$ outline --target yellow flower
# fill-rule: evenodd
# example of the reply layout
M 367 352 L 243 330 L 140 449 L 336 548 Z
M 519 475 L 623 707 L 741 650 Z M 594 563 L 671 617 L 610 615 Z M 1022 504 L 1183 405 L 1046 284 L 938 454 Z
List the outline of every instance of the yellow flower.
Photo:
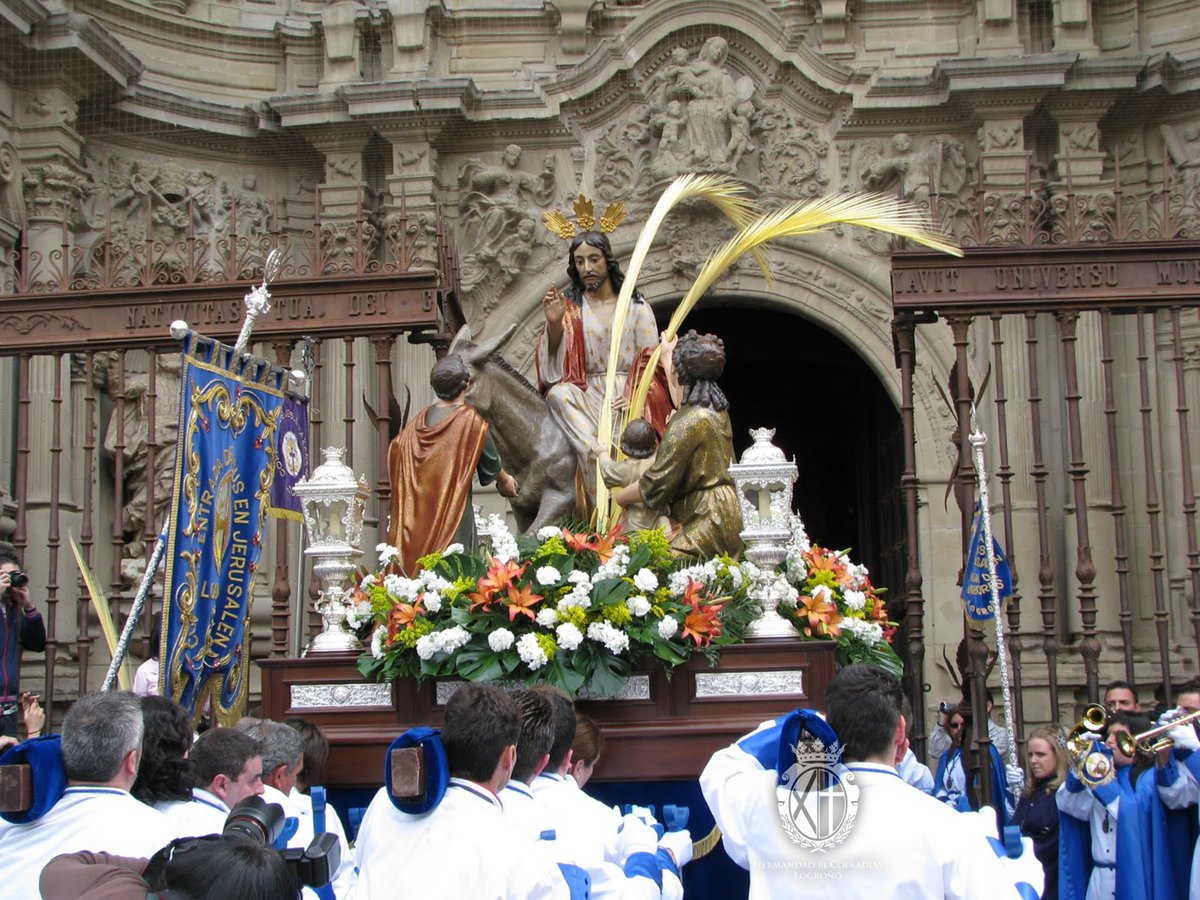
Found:
M 623 602 L 603 608 L 602 617 L 616 627 L 622 627 L 630 624 L 632 620 L 632 616 L 626 604 Z
M 553 660 L 557 652 L 558 648 L 556 641 L 551 635 L 540 633 L 535 636 L 540 648 L 544 653 L 548 662 Z

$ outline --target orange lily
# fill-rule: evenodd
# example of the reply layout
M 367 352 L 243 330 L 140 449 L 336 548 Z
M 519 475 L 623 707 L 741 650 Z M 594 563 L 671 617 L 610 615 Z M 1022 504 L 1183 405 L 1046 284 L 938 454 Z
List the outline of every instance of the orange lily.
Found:
M 530 586 L 521 587 L 515 584 L 510 584 L 507 589 L 508 599 L 504 604 L 508 609 L 510 621 L 514 621 L 518 615 L 525 615 L 536 622 L 536 616 L 532 608 L 545 598 L 541 595 L 534 594 Z
M 511 561 L 494 561 L 485 576 L 478 581 L 476 591 L 466 595 L 472 602 L 470 608 L 471 613 L 480 607 L 486 612 L 498 598 L 494 595 L 506 592 L 511 584 L 523 574 L 526 566 L 518 565 Z
M 823 571 L 830 571 L 839 583 L 846 575 L 846 569 L 839 560 L 836 554 L 823 548 L 813 547 L 808 563 L 808 568 L 810 575 Z
M 823 599 L 819 600 L 812 596 L 802 594 L 798 599 L 798 612 L 807 616 L 810 627 L 820 634 L 836 637 L 840 634 L 840 623 L 843 618 L 832 601 Z
M 564 541 L 568 548 L 576 552 L 593 549 L 591 536 L 585 533 L 575 533 L 564 527 L 562 531 Z
M 412 628 L 416 620 L 424 611 L 419 600 L 411 604 L 400 602 L 395 602 L 389 615 L 388 624 L 388 632 L 389 640 L 394 638 L 399 631 Z
M 697 647 L 710 645 L 713 639 L 721 635 L 721 624 L 718 616 L 724 604 L 718 603 L 704 604 L 701 594 L 702 585 L 690 579 L 682 601 L 691 605 L 691 611 L 686 615 L 681 636 L 684 640 L 691 636 Z
M 596 535 L 590 548 L 596 552 L 601 564 L 608 562 L 615 550 L 617 545 L 624 537 L 624 530 L 622 524 L 617 524 L 605 535 Z

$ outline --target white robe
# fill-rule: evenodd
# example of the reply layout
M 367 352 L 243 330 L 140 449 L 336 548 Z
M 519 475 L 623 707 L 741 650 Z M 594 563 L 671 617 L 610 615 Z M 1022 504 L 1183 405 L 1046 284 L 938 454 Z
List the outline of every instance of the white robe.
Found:
M 928 767 L 918 761 L 910 747 L 906 752 L 897 767 L 897 772 L 906 783 L 929 795 L 933 794 L 935 786 L 934 776 Z
M 193 801 L 167 801 L 156 804 L 155 808 L 164 813 L 171 825 L 172 838 L 193 837 L 214 834 L 222 834 L 230 809 L 220 798 L 200 788 L 192 788 Z
M 162 812 L 140 802 L 120 788 L 101 786 L 72 786 L 46 814 L 35 822 L 9 827 L 0 839 L 0 893 L 13 900 L 38 897 L 41 870 L 54 856 L 86 850 L 103 851 L 126 857 L 147 858 L 172 840 L 171 826 Z
M 1159 796 L 1165 806 L 1171 809 L 1183 809 L 1197 804 L 1200 800 L 1200 786 L 1191 772 L 1185 765 L 1179 765 L 1179 775 L 1170 785 L 1158 785 Z M 1200 841 L 1197 841 L 1193 851 L 1188 898 L 1192 900 L 1200 900 Z
M 595 900 L 618 898 L 625 900 L 655 900 L 659 897 L 681 896 L 682 889 L 674 873 L 664 872 L 662 889 L 646 876 L 626 876 L 620 846 L 618 830 L 622 823 L 622 817 L 617 811 L 585 793 L 570 776 L 542 772 L 532 783 L 533 798 L 547 811 L 556 834 L 555 850 L 561 861 L 569 861 L 583 868 L 592 880 L 591 897 Z
M 356 844 L 358 872 L 355 900 L 391 900 L 398 897 L 440 897 L 479 900 L 544 900 L 567 900 L 570 892 L 561 872 L 543 849 L 507 824 L 499 800 L 480 785 L 453 777 L 439 806 L 425 815 L 407 815 L 394 807 L 384 788 L 375 795 L 362 820 Z
M 959 813 L 905 783 L 890 766 L 861 763 L 849 765 L 860 791 L 856 817 L 844 844 L 815 853 L 791 841 L 779 818 L 775 770 L 764 770 L 760 763 L 735 744 L 716 752 L 700 776 L 701 790 L 722 832 L 725 850 L 737 864 L 750 871 L 749 900 L 799 896 L 837 900 L 903 898 L 1018 898 L 1017 889 L 986 840 L 973 828 L 964 828 Z
M 544 336 L 537 344 L 538 364 L 542 380 L 553 385 L 546 398 L 552 416 L 566 434 L 591 483 L 596 460 L 592 447 L 596 444 L 612 335 L 611 325 L 604 325 L 593 312 L 585 295 L 582 304 L 584 342 L 586 349 L 585 367 L 587 390 L 582 392 L 577 386 L 562 382 L 567 337 L 565 333 L 554 355 L 549 354 Z M 624 392 L 626 378 L 639 352 L 644 349 L 656 347 L 659 342 L 655 318 L 647 302 L 633 302 L 630 306 L 621 337 L 614 400 Z M 622 416 L 614 415 L 614 437 L 619 438 L 619 429 Z
M 1094 866 L 1087 887 L 1086 900 L 1114 900 L 1116 889 L 1115 867 L 1116 859 L 1117 825 L 1120 799 L 1119 795 L 1106 805 L 1086 788 L 1076 791 L 1069 790 L 1066 781 L 1057 789 L 1056 802 L 1060 813 L 1089 823 L 1093 863 L 1108 864 Z
M 331 880 L 334 893 L 338 900 L 345 900 L 353 895 L 356 878 L 354 859 L 343 825 L 335 808 L 327 800 L 325 808 L 325 832 L 336 834 L 340 847 L 340 863 Z M 287 798 L 299 821 L 297 833 L 289 843 L 290 847 L 308 846 L 315 837 L 315 823 L 311 796 L 300 792 L 295 787 Z M 315 891 L 305 887 L 304 896 L 310 900 L 316 897 Z M 265 786 L 275 794 L 280 793 L 273 788 Z

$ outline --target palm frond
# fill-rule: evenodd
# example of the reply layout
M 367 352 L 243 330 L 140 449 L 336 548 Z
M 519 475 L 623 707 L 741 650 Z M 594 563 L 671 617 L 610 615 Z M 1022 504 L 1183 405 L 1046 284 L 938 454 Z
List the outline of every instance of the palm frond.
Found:
M 767 242 L 819 232 L 840 224 L 848 224 L 894 234 L 951 255 L 962 256 L 962 251 L 935 231 L 923 212 L 911 204 L 894 197 L 875 194 L 840 193 L 812 201 L 799 202 L 762 216 L 748 225 L 708 258 L 688 292 L 678 305 L 665 331 L 668 339 L 676 335 L 686 317 L 709 289 L 744 253 L 754 251 Z M 640 416 L 658 360 L 657 350 L 632 396 L 629 411 L 630 418 Z
M 689 173 L 675 179 L 662 194 L 641 232 L 625 272 L 625 278 L 614 310 L 611 328 L 612 337 L 606 374 L 604 399 L 598 431 L 598 439 L 604 443 L 612 428 L 611 406 L 615 393 L 616 371 L 620 348 L 620 340 L 641 269 L 659 229 L 669 212 L 682 201 L 693 199 L 704 199 L 714 204 L 736 227 L 743 229 L 754 220 L 752 205 L 744 195 L 744 186 L 729 177 Z M 602 529 L 608 522 L 608 492 L 597 467 L 596 477 L 597 527 Z M 770 278 L 769 267 L 764 256 L 755 255 L 766 278 Z

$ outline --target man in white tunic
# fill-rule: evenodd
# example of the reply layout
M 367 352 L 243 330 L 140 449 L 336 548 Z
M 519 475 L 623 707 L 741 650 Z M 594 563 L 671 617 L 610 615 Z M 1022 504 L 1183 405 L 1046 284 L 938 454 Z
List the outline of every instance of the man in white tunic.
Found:
M 280 804 L 286 816 L 297 819 L 298 827 L 288 841 L 288 848 L 306 849 L 315 837 L 314 817 L 311 799 L 295 790 L 299 773 L 303 766 L 304 739 L 298 730 L 270 719 L 239 725 L 248 736 L 259 742 L 263 749 L 262 797 L 266 802 Z M 326 830 L 338 834 L 342 859 L 329 885 L 316 889 L 305 886 L 302 893 L 305 900 L 343 900 L 353 893 L 355 877 L 353 858 L 339 821 L 333 825 L 336 816 L 326 815 Z
M 653 828 L 635 816 L 625 816 L 584 792 L 569 774 L 576 722 L 572 700 L 557 688 L 541 686 L 530 689 L 529 693 L 549 698 L 554 708 L 554 735 L 545 767 L 532 782 L 533 799 L 548 812 L 556 834 L 558 851 L 585 870 L 592 880 L 592 898 L 650 898 L 683 896 L 680 869 L 691 859 L 692 845 L 690 833 L 685 830 L 665 834 L 661 841 Z
M 42 817 L 30 823 L 11 826 L 0 838 L 0 884 L 5 898 L 37 898 L 41 869 L 56 855 L 81 851 L 104 851 L 124 857 L 149 857 L 173 838 L 165 815 L 128 794 L 136 778 L 141 755 L 143 725 L 140 698 L 129 692 L 110 692 L 86 695 L 75 702 L 64 719 L 61 745 L 68 786 L 62 798 Z
M 624 277 L 612 252 L 607 235 L 589 231 L 576 236 L 570 245 L 568 271 L 572 283 L 565 295 L 552 286 L 542 299 L 545 327 L 538 340 L 536 357 L 539 387 L 545 395 L 551 414 L 566 434 L 585 473 L 589 492 L 594 489 L 595 453 L 611 344 L 613 314 Z M 621 399 L 626 392 L 626 380 L 639 357 L 659 344 L 654 314 L 640 295 L 635 295 L 619 337 L 618 375 L 614 399 Z M 646 416 L 661 434 L 666 415 L 664 390 L 655 390 L 648 401 Z M 621 416 L 613 416 L 615 433 L 598 442 L 609 447 L 620 432 Z
M 230 810 L 245 798 L 263 794 L 263 745 L 248 735 L 231 728 L 214 728 L 202 735 L 193 746 L 189 755 L 198 787 L 192 787 L 192 801 L 168 801 L 156 805 L 171 822 L 175 838 L 221 834 Z
M 781 814 L 795 808 L 791 801 L 781 804 L 779 767 L 793 751 L 791 746 L 780 748 L 783 722 L 771 722 L 714 755 L 701 775 L 701 788 L 719 826 L 726 851 L 736 863 L 750 871 L 750 900 L 791 896 L 836 898 L 840 900 L 894 898 L 1018 898 L 1018 889 L 977 827 L 967 827 L 962 815 L 902 781 L 894 765 L 907 736 L 907 723 L 901 714 L 902 692 L 896 679 L 876 667 L 855 665 L 845 668 L 831 680 L 826 693 L 828 720 L 844 748 L 842 782 L 858 789 L 857 812 L 842 843 L 827 843 L 821 852 L 808 849 L 788 836 Z M 805 794 L 797 789 L 791 799 L 808 811 L 811 798 L 828 795 Z M 792 819 L 793 828 L 799 832 L 801 823 Z
M 521 717 L 514 702 L 500 687 L 470 682 L 458 688 L 447 703 L 441 739 L 449 768 L 449 783 L 442 798 L 430 812 L 409 815 L 395 807 L 385 787 L 376 794 L 364 816 L 357 839 L 358 878 L 355 900 L 389 900 L 396 897 L 450 897 L 477 900 L 544 900 L 566 900 L 570 893 L 562 874 L 538 843 L 530 840 L 505 820 L 498 795 L 509 781 L 515 758 Z

